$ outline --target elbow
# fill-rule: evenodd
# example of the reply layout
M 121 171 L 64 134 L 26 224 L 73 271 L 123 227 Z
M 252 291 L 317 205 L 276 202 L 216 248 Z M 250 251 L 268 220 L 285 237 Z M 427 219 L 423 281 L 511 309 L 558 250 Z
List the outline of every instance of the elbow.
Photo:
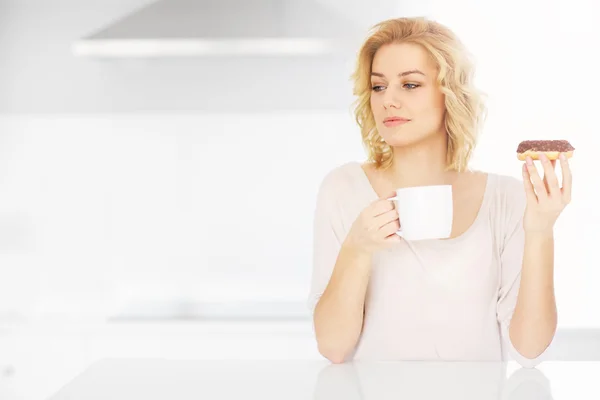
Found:
M 334 364 L 342 364 L 347 361 L 346 360 L 346 354 L 343 352 L 335 350 L 329 350 L 325 351 L 319 350 L 319 353 Z
M 320 336 L 317 332 L 317 347 L 320 354 L 328 360 L 335 364 L 340 364 L 348 361 L 351 357 L 357 342 L 353 336 L 344 336 L 333 334 L 328 332 L 327 334 L 320 333 L 322 334 Z
M 318 344 L 318 350 L 321 355 L 334 364 L 341 364 L 347 361 L 352 351 L 352 349 L 345 346 L 340 346 L 340 344 L 327 344 L 320 342 Z
M 514 348 L 518 352 L 521 359 L 526 360 L 527 364 L 531 364 L 535 363 L 536 360 L 540 359 L 543 354 L 544 356 L 544 354 L 546 350 L 545 349 L 539 350 L 541 349 L 532 350 L 526 349 L 528 350 L 524 351 Z
M 331 326 L 331 320 L 325 319 L 325 323 L 322 316 L 320 319 L 318 309 L 314 313 L 313 321 L 318 352 L 328 360 L 335 364 L 340 364 L 346 362 L 351 358 L 360 335 L 360 326 L 356 326 L 353 321 L 340 323 L 336 323 L 337 326 Z
M 518 361 L 518 363 L 522 368 L 527 369 L 533 369 L 537 368 L 541 361 L 532 360 L 526 359 L 528 360 L 524 360 Z
M 523 368 L 527 369 L 531 369 L 535 368 L 542 362 L 545 357 L 545 353 L 539 354 L 530 354 L 526 353 L 521 355 L 518 350 L 514 349 L 513 352 L 513 359 Z
M 537 367 L 543 360 L 547 358 L 554 337 L 554 333 L 542 337 L 538 336 L 533 337 L 515 334 L 515 330 L 511 330 L 507 333 L 509 348 L 513 358 L 521 367 L 529 369 Z
M 512 349 L 513 357 L 521 367 L 529 369 L 536 368 L 547 356 L 548 350 L 547 346 L 544 350 L 525 351 L 517 349 L 513 344 Z

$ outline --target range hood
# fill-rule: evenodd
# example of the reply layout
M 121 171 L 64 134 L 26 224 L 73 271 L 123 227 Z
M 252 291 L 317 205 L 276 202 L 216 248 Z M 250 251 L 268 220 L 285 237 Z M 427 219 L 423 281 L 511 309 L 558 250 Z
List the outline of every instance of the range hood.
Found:
M 161 0 L 152 3 L 116 21 L 88 36 L 75 41 L 72 46 L 73 55 L 85 57 L 144 57 L 189 57 L 218 55 L 285 56 L 309 56 L 333 54 L 346 48 L 356 48 L 356 31 L 350 22 L 326 7 L 310 0 Z

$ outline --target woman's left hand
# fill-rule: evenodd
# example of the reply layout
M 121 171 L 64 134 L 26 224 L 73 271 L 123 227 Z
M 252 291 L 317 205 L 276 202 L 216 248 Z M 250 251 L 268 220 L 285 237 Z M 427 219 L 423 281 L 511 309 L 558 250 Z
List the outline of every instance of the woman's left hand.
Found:
M 562 173 L 562 189 L 559 184 L 555 169 L 556 160 L 549 160 L 543 153 L 539 155 L 544 174 L 544 179 L 540 177 L 532 159 L 529 156 L 523 166 L 523 178 L 524 186 L 527 198 L 527 203 L 524 218 L 524 229 L 527 232 L 544 233 L 552 233 L 554 225 L 562 211 L 571 200 L 572 177 L 567 158 L 561 153 L 560 161 Z

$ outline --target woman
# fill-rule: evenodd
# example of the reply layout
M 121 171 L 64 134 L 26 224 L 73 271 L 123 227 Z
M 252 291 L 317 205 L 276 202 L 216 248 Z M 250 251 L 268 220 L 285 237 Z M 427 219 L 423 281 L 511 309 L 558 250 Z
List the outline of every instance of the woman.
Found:
M 571 176 L 567 160 L 562 156 L 563 188 L 559 187 L 554 162 L 542 158 L 543 180 L 530 159 L 523 164 L 523 182 L 512 177 L 472 170 L 467 166 L 476 143 L 484 109 L 480 96 L 473 86 L 473 68 L 462 45 L 452 32 L 442 25 L 422 18 L 401 18 L 380 22 L 361 48 L 355 73 L 356 116 L 369 157 L 367 163 L 349 162 L 328 173 L 320 187 L 316 208 L 314 236 L 314 263 L 310 299 L 318 348 L 323 356 L 337 364 L 351 359 L 406 360 L 506 360 L 508 353 L 523 366 L 533 367 L 541 361 L 555 334 L 557 319 L 553 282 L 553 225 L 570 199 Z M 402 223 L 392 201 L 388 200 L 397 188 L 432 184 L 452 184 L 454 219 L 450 239 L 407 241 L 395 234 Z

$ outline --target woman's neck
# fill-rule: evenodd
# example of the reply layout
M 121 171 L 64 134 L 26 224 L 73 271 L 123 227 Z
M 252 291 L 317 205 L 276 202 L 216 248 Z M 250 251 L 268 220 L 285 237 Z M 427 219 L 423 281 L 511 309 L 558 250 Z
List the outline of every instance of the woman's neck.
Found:
M 392 165 L 385 171 L 383 171 L 383 175 L 397 187 L 404 187 L 443 184 L 452 184 L 458 176 L 457 171 L 447 171 L 447 142 L 446 135 L 441 135 L 428 140 L 423 141 L 412 146 L 394 148 L 394 157 Z

